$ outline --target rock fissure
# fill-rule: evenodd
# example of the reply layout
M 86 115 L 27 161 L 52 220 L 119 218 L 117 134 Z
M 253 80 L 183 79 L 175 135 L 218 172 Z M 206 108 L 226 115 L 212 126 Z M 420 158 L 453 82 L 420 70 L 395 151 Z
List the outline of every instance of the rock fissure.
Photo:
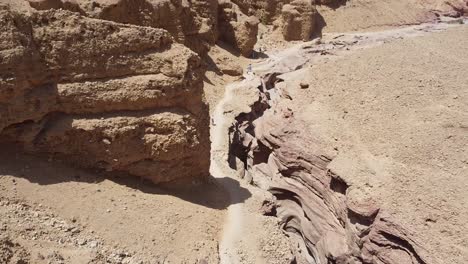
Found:
M 275 197 L 275 215 L 281 219 L 282 227 L 294 242 L 292 248 L 295 253 L 295 263 L 373 263 L 377 259 L 383 263 L 397 263 L 403 259 L 420 264 L 438 262 L 429 255 L 421 244 L 373 201 L 354 201 L 347 198 L 349 185 L 340 175 L 329 169 L 329 165 L 334 159 L 333 151 L 325 150 L 314 137 L 313 133 L 305 133 L 305 129 L 295 120 L 294 112 L 290 109 L 281 107 L 277 100 L 291 100 L 290 96 L 285 96 L 284 87 L 278 88 L 277 84 L 281 83 L 281 71 L 261 76 L 262 82 L 256 87 L 260 93 L 258 99 L 251 107 L 251 112 L 239 114 L 229 131 L 230 145 L 230 160 L 240 159 L 245 169 L 244 179 L 259 187 L 270 191 Z M 296 65 L 284 71 L 295 70 L 302 65 Z M 302 142 L 298 146 L 294 142 Z M 260 68 L 265 72 L 265 68 Z
M 433 248 L 445 247 L 445 256 L 463 259 L 464 247 L 450 249 L 426 237 L 425 243 L 433 243 L 431 256 L 415 235 L 400 225 L 420 218 L 402 219 L 410 208 L 397 195 L 406 196 L 411 190 L 423 197 L 439 182 L 452 201 L 464 199 L 450 181 L 463 172 L 465 161 L 455 171 L 445 165 L 456 163 L 433 150 L 446 147 L 445 143 L 463 137 L 454 129 L 446 133 L 444 129 L 464 126 L 457 115 L 465 113 L 459 103 L 465 96 L 458 88 L 446 89 L 438 70 L 450 69 L 449 79 L 461 79 L 451 65 L 466 69 L 451 52 L 444 55 L 452 61 L 443 65 L 442 47 L 435 45 L 433 50 L 420 45 L 418 57 L 393 61 L 397 55 L 409 53 L 387 50 L 386 56 L 370 51 L 364 67 L 359 62 L 343 68 L 332 62 L 343 55 L 394 41 L 406 48 L 418 42 L 404 44 L 407 36 L 423 36 L 426 32 L 443 31 L 449 24 L 464 23 L 464 18 L 449 20 L 443 16 L 460 17 L 468 12 L 466 0 L 397 2 L 322 0 L 192 0 L 33 0 L 23 1 L 7 0 L 0 8 L 0 143 L 17 154 L 10 158 L 6 152 L 1 176 L 0 215 L 12 215 L 4 210 L 13 197 L 40 198 L 62 214 L 67 206 L 95 212 L 98 207 L 107 214 L 83 212 L 89 221 L 111 240 L 114 235 L 120 239 L 138 235 L 137 223 L 145 228 L 139 236 L 142 245 L 133 248 L 146 254 L 158 246 L 164 247 L 163 263 L 170 253 L 171 262 L 265 263 L 385 263 L 437 263 Z M 88 170 L 69 170 L 69 166 L 57 166 L 63 162 L 81 168 L 94 168 L 108 176 L 134 175 L 158 184 L 203 186 L 187 196 L 174 191 L 180 201 L 172 209 L 173 199 L 160 199 L 160 186 L 144 186 L 138 194 L 127 195 L 151 200 L 151 207 L 127 199 L 135 208 L 122 207 L 112 198 L 108 201 L 102 198 L 126 193 L 121 186 L 95 190 L 88 183 L 109 187 L 121 180 L 96 182 L 100 175 L 85 175 Z M 22 228 L 32 217 L 16 221 L 1 217 L 15 231 L 3 239 L 0 258 L 10 263 L 23 246 L 35 249 L 49 247 L 26 239 L 33 227 Z M 429 125 L 430 147 L 426 160 L 412 162 L 429 167 L 435 163 L 451 177 L 422 168 L 406 167 L 410 155 L 398 146 L 408 136 L 417 143 L 415 149 L 424 147 L 412 128 Z M 462 237 L 453 235 L 463 217 L 457 205 L 439 215 L 424 216 L 419 232 L 439 232 L 449 239 Z M 370 28 L 382 17 L 379 26 L 417 25 L 382 32 L 345 33 L 296 45 L 284 41 L 297 40 L 308 41 L 315 36 L 321 36 L 323 27 L 336 28 L 329 16 L 338 16 L 344 32 Z M 400 141 L 387 135 L 387 131 L 371 125 L 374 113 L 391 119 L 408 118 L 393 110 L 402 108 L 410 118 L 405 122 L 398 122 Z M 426 208 L 418 212 L 434 212 L 450 204 L 441 195 L 412 201 L 413 208 Z M 227 86 L 225 96 L 215 108 L 210 128 L 208 102 L 219 101 L 218 87 L 242 75 L 246 63 L 254 63 L 253 72 L 249 65 L 245 79 Z M 447 92 L 454 92 L 436 104 L 407 108 L 411 105 L 425 104 L 425 95 Z M 126 225 L 136 233 L 123 234 L 99 225 L 100 221 L 114 225 Z M 404 75 L 400 69 L 385 72 L 387 61 L 402 65 L 402 61 L 411 65 Z M 122 263 L 128 253 L 119 253 L 120 259 L 90 259 L 89 263 Z M 407 90 L 394 97 L 389 85 L 397 73 L 401 79 L 391 85 Z M 379 203 L 369 198 L 375 190 L 387 191 Z M 62 195 L 64 189 L 77 195 L 60 201 L 50 196 Z M 413 176 L 406 178 L 392 174 L 391 166 L 405 167 L 399 172 Z M 437 64 L 426 59 L 423 70 L 417 69 L 427 54 L 438 58 Z M 175 249 L 165 245 L 165 238 L 176 241 L 184 249 Z M 288 250 L 282 233 L 275 228 L 278 223 L 292 243 Z M 260 205 L 265 214 L 277 218 L 253 216 Z M 234 176 L 240 177 L 261 189 L 248 187 Z M 394 184 L 396 196 L 381 186 Z M 324 65 L 319 71 L 327 76 L 316 75 L 316 61 Z M 436 175 L 423 184 L 420 174 Z M 409 17 L 404 19 L 393 13 L 395 7 Z M 204 227 L 197 230 L 191 219 L 198 219 Z M 154 226 L 173 225 L 177 227 L 162 231 Z M 152 252 L 146 258 L 150 264 L 157 258 Z M 390 210 L 401 217 L 397 220 L 389 215 Z M 422 21 L 448 21 L 416 25 Z M 219 223 L 225 212 L 227 208 L 226 222 Z M 83 246 L 87 241 L 76 241 L 74 245 Z M 360 67 L 362 72 L 356 77 L 354 69 Z M 27 253 L 23 260 L 37 257 Z M 371 129 L 380 131 L 380 135 L 369 133 Z M 32 170 L 24 162 L 37 165 Z M 215 186 L 215 193 L 204 192 Z M 202 215 L 207 211 L 214 220 Z M 151 234 L 163 234 L 156 240 Z M 456 144 L 449 146 L 460 153 Z M 76 196 L 85 201 L 78 205 Z M 427 71 L 432 77 L 420 76 Z M 218 238 L 221 224 L 224 230 Z

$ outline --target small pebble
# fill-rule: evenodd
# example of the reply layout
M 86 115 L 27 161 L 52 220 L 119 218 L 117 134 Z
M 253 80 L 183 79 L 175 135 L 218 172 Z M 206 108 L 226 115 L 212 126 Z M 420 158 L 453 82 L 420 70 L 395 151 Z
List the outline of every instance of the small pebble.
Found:
M 307 83 L 305 83 L 301 82 L 300 85 L 301 89 L 305 89 L 309 88 L 309 84 Z

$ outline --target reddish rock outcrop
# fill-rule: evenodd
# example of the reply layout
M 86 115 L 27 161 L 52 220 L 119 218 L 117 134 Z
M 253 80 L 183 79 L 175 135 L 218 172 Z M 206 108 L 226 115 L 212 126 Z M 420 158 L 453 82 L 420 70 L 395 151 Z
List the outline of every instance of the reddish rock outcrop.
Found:
M 275 204 L 266 213 L 275 215 L 281 219 L 282 227 L 289 235 L 292 241 L 291 245 L 296 257 L 295 263 L 437 263 L 418 242 L 411 233 L 401 226 L 372 200 L 355 200 L 347 195 L 348 183 L 328 167 L 334 158 L 333 151 L 326 148 L 314 135 L 313 131 L 308 131 L 302 122 L 295 119 L 294 114 L 291 110 L 269 105 L 275 94 L 282 94 L 273 86 L 278 80 L 274 74 L 265 77 L 264 86 L 260 86 L 261 96 L 251 107 L 251 112 L 240 114 L 231 130 L 230 139 L 231 145 L 230 158 L 240 160 L 245 168 L 245 178 L 261 188 L 269 190 L 276 198 Z
M 453 17 L 457 17 L 466 16 L 468 13 L 468 1 L 466 0 L 454 0 L 450 1 L 444 1 L 443 4 L 439 4 L 436 9 L 436 13 L 437 11 L 441 13 L 443 15 Z
M 135 26 L 88 18 L 68 11 L 52 10 L 24 15 L 1 8 L 0 36 L 0 134 L 3 140 L 23 145 L 26 151 L 63 159 L 78 166 L 125 172 L 149 179 L 157 183 L 190 177 L 201 177 L 208 175 L 209 159 L 208 113 L 202 98 L 202 82 L 199 56 L 182 45 L 174 43 L 169 33 L 162 29 Z

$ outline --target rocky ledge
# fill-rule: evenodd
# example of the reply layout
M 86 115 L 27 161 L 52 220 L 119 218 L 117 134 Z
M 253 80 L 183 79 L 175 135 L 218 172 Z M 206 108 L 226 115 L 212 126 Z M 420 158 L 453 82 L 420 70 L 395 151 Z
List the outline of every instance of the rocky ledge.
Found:
M 157 183 L 190 177 L 201 177 L 208 175 L 209 157 L 208 110 L 202 98 L 202 81 L 199 55 L 182 45 L 174 42 L 167 30 L 122 24 L 83 16 L 75 12 L 60 10 L 52 10 L 21 14 L 4 7 L 0 11 L 0 134 L 3 144 L 14 143 L 33 153 L 40 153 L 51 159 L 63 159 L 74 165 L 87 168 L 100 168 L 107 171 L 121 171 L 149 179 Z

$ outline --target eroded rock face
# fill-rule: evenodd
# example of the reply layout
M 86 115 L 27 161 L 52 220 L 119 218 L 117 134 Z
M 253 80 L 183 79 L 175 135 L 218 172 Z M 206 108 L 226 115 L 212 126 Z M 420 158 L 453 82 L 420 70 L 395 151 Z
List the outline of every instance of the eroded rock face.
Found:
M 228 1 L 220 2 L 219 16 L 220 20 L 219 26 L 220 36 L 221 40 L 230 44 L 244 56 L 250 56 L 257 40 L 258 28 L 258 24 L 261 22 L 254 16 L 247 16 L 241 12 L 238 6 Z
M 277 199 L 276 215 L 283 220 L 283 228 L 290 233 L 300 246 L 297 250 L 298 260 L 303 263 L 326 263 L 330 262 L 341 263 L 435 263 L 419 243 L 415 241 L 408 231 L 379 209 L 378 205 L 374 201 L 355 202 L 348 199 L 346 192 L 348 185 L 341 177 L 328 169 L 328 165 L 333 159 L 333 155 L 329 154 L 306 130 L 301 128 L 301 124 L 292 117 L 286 118 L 275 118 L 270 116 L 265 118 L 265 122 L 257 126 L 255 130 L 260 145 L 266 146 L 266 150 L 271 153 L 263 167 L 267 175 L 273 175 L 269 189 Z M 300 247 L 308 249 L 300 251 Z
M 72 12 L 61 10 L 52 10 L 34 13 L 30 16 L 13 12 L 3 7 L 0 11 L 1 22 L 0 59 L 0 133 L 3 141 L 8 141 L 23 145 L 27 151 L 62 158 L 77 166 L 127 172 L 159 183 L 183 178 L 208 175 L 209 161 L 208 113 L 202 98 L 202 82 L 199 56 L 182 45 L 174 43 L 169 33 L 162 29 L 134 26 L 88 18 Z
M 245 0 L 232 0 L 232 2 L 236 4 L 240 7 L 243 12 L 249 15 L 254 15 L 259 18 L 262 23 L 269 24 L 273 23 L 275 19 L 279 18 L 281 13 L 281 9 L 284 4 L 288 4 L 292 0 L 259 0 L 255 1 Z
M 301 40 L 308 41 L 315 34 L 320 35 L 323 25 L 318 25 L 320 21 L 318 21 L 319 17 L 316 8 L 317 5 L 327 6 L 335 8 L 346 3 L 346 0 L 260 0 L 256 1 L 242 0 L 233 0 L 231 1 L 239 6 L 243 13 L 258 17 L 263 24 L 274 25 L 282 34 L 285 40 L 289 41 L 294 40 Z
M 233 0 L 241 9 L 244 13 L 257 16 L 264 24 L 276 24 L 279 28 L 285 40 L 302 40 L 306 41 L 310 39 L 313 33 L 318 30 L 316 27 L 316 19 L 317 12 L 315 8 L 315 4 L 331 4 L 323 1 L 305 0 L 295 0 L 279 1 L 280 0 L 257 1 Z
M 300 120 L 296 120 L 292 111 L 272 104 L 276 95 L 288 99 L 274 87 L 279 80 L 274 73 L 264 78 L 259 99 L 251 107 L 251 112 L 242 114 L 237 117 L 230 136 L 231 147 L 230 158 L 240 161 L 245 169 L 244 178 L 256 185 L 271 192 L 276 199 L 273 209 L 268 210 L 268 214 L 273 214 L 281 219 L 282 227 L 289 235 L 292 241 L 291 245 L 296 257 L 296 263 L 437 263 L 417 241 L 413 235 L 399 224 L 372 200 L 356 200 L 348 195 L 348 183 L 329 167 L 334 158 L 333 150 L 329 149 L 316 138 L 313 131 L 308 131 Z
M 167 29 L 176 41 L 185 45 L 202 56 L 220 39 L 230 44 L 244 56 L 249 56 L 257 40 L 258 26 L 259 20 L 253 16 L 246 15 L 234 4 L 229 1 L 221 1 L 221 7 L 219 7 L 218 0 L 200 1 L 165 0 L 101 0 L 97 1 L 79 0 L 72 1 L 66 0 L 30 0 L 30 5 L 38 10 L 57 9 L 62 8 L 83 14 L 90 17 L 123 23 Z
M 160 0 L 100 0 L 96 1 L 80 0 L 30 0 L 30 5 L 37 10 L 57 9 L 61 8 L 80 13 L 90 17 L 113 21 L 115 22 L 166 29 L 173 36 L 176 41 L 185 45 L 200 54 L 205 54 L 215 42 L 217 37 L 217 10 L 218 0 L 202 1 Z
M 440 11 L 441 14 L 447 16 L 453 17 L 457 17 L 466 16 L 468 13 L 468 1 L 466 0 L 454 0 L 450 1 L 445 1 L 440 3 L 436 6 L 436 10 Z
M 315 30 L 315 24 L 317 11 L 310 0 L 295 0 L 290 3 L 283 6 L 281 11 L 282 17 L 282 33 L 285 40 L 301 40 L 306 41 L 310 40 Z

